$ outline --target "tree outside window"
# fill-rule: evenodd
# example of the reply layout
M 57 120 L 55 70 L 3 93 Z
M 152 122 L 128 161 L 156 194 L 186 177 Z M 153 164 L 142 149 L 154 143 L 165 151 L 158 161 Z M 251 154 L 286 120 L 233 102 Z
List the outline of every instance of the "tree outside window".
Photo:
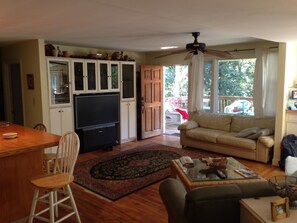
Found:
M 254 58 L 250 59 L 222 60 L 218 60 L 218 74 L 213 76 L 213 67 L 212 62 L 205 62 L 204 67 L 204 96 L 203 100 L 204 104 L 204 110 L 211 110 L 211 100 L 211 96 L 215 94 L 218 95 L 218 101 L 214 101 L 214 105 L 217 109 L 212 109 L 221 113 L 229 113 L 238 114 L 253 115 L 253 86 L 255 66 L 255 61 L 257 61 Z M 212 82 L 217 83 L 218 89 L 213 89 Z M 213 78 L 217 76 L 217 81 Z

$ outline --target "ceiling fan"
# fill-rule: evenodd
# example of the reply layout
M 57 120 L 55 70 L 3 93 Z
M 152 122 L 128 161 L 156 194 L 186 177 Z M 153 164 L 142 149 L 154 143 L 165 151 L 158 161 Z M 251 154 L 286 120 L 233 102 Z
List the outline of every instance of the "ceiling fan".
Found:
M 197 55 L 199 51 L 205 54 L 211 55 L 217 57 L 225 59 L 233 59 L 233 55 L 229 52 L 209 49 L 206 48 L 206 45 L 207 44 L 198 42 L 198 37 L 200 34 L 200 32 L 192 32 L 192 36 L 194 37 L 194 41 L 195 42 L 186 44 L 186 49 L 175 51 L 162 55 L 155 57 L 155 59 L 168 56 L 182 53 L 189 52 L 185 59 L 189 59 L 193 56 L 191 55 Z

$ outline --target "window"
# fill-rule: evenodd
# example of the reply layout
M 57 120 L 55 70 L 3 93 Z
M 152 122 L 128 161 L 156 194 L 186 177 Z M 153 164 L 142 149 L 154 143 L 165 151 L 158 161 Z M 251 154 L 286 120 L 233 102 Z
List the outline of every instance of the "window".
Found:
M 211 110 L 215 112 L 237 114 L 254 115 L 253 102 L 253 86 L 255 66 L 255 58 L 249 59 L 223 60 L 217 61 L 218 69 L 218 74 L 214 75 L 214 70 L 212 64 L 208 62 L 205 63 L 204 68 L 204 110 Z M 214 98 L 214 94 L 218 96 L 218 100 L 215 100 L 213 104 L 211 104 L 211 98 Z

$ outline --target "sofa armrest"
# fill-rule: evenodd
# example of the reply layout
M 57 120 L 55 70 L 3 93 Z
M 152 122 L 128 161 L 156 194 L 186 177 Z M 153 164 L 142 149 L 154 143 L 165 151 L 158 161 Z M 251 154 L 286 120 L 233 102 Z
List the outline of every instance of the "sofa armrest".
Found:
M 272 135 L 270 136 L 260 136 L 258 139 L 258 141 L 264 145 L 265 147 L 269 148 L 273 146 L 274 144 L 274 136 Z
M 185 199 L 186 191 L 184 187 L 180 181 L 176 179 L 170 178 L 168 178 L 161 183 L 159 188 L 159 192 L 167 211 L 168 215 L 168 222 L 173 223 L 187 223 L 184 213 Z
M 187 121 L 178 126 L 178 130 L 188 130 L 193 129 L 198 127 L 198 123 L 192 120 L 188 120 L 190 121 Z

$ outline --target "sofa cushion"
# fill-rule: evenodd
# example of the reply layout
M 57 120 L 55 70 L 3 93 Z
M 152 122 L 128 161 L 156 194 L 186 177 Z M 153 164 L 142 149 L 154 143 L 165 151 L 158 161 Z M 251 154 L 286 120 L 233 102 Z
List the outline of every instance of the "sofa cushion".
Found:
M 255 150 L 257 145 L 255 140 L 253 140 L 245 138 L 241 138 L 235 137 L 236 133 L 234 132 L 230 132 L 232 133 L 227 133 L 219 135 L 217 139 L 217 142 L 223 144 L 232 146 L 242 148 L 253 150 Z
M 239 201 L 242 195 L 241 191 L 236 184 L 225 184 L 224 185 L 203 187 L 199 187 L 192 190 L 187 193 L 185 199 L 186 199 L 184 212 L 186 216 L 189 223 L 195 223 L 199 222 L 203 223 L 214 222 L 221 222 L 236 223 L 240 221 L 240 217 L 239 215 L 240 211 L 239 207 Z
M 240 131 L 248 128 L 257 127 L 264 129 L 272 129 L 272 131 L 275 127 L 275 118 L 273 117 L 255 118 L 257 117 L 248 116 L 234 115 L 232 118 L 232 120 L 230 130 L 232 132 L 240 132 Z
M 232 115 L 217 114 L 213 114 L 204 112 L 199 112 L 198 118 L 196 115 L 195 118 L 195 119 L 200 127 L 206 128 L 219 130 L 226 131 L 230 131 L 230 126 L 232 118 Z
M 203 141 L 215 143 L 217 142 L 217 137 L 223 134 L 225 134 L 225 131 L 218 130 L 205 128 L 199 127 L 198 128 L 192 129 L 187 131 L 186 133 L 187 137 Z

